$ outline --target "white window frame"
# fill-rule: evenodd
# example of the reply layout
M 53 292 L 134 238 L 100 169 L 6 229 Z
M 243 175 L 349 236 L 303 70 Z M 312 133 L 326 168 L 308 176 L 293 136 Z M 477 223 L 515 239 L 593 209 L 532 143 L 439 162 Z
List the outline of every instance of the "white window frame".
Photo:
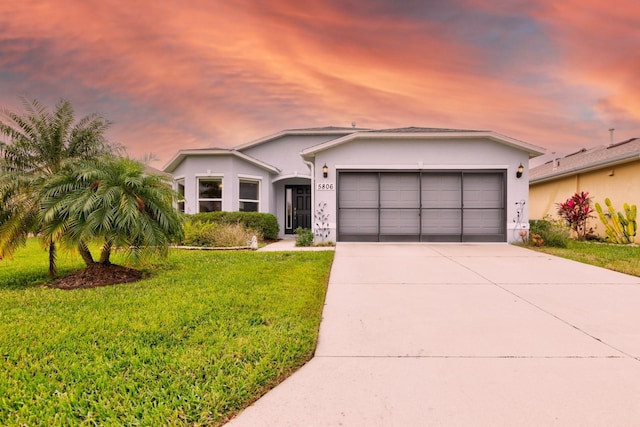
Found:
M 238 211 L 240 211 L 240 203 L 257 203 L 257 208 L 256 212 L 261 212 L 261 199 L 262 181 L 261 177 L 246 175 L 238 175 Z M 257 183 L 258 187 L 257 195 L 257 199 L 240 199 L 240 186 L 242 182 L 251 183 Z
M 186 186 L 185 188 L 186 183 L 185 176 L 176 176 L 174 179 L 174 190 L 181 195 L 182 199 L 177 199 L 175 207 L 178 211 L 182 213 L 186 213 L 185 209 L 186 207 Z M 180 193 L 180 184 L 183 190 L 181 194 Z
M 213 175 L 205 174 L 207 175 L 196 174 L 196 180 L 197 208 L 197 212 L 201 212 L 200 209 L 200 202 L 205 201 L 220 202 L 221 210 L 222 212 L 223 208 L 223 196 L 224 176 L 221 174 L 211 174 Z M 208 181 L 206 180 L 219 180 L 221 188 L 221 198 L 200 198 L 200 180 Z

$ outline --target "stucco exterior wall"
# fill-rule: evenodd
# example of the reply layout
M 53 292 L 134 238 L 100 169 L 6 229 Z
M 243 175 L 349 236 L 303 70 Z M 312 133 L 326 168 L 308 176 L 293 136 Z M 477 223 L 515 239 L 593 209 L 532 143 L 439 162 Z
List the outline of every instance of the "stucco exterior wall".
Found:
M 287 135 L 282 137 L 268 142 L 244 149 L 238 150 L 243 153 L 253 157 L 280 169 L 280 176 L 293 176 L 300 175 L 308 177 L 311 175 L 308 167 L 300 156 L 300 152 L 305 149 L 339 137 L 339 135 Z
M 604 207 L 604 198 L 609 198 L 616 210 L 622 211 L 624 203 L 640 205 L 640 160 L 607 167 L 597 170 L 573 175 L 546 182 L 532 183 L 530 187 L 531 219 L 541 219 L 547 215 L 557 218 L 557 203 L 564 202 L 575 193 L 584 191 L 589 193 L 594 204 L 598 202 Z M 595 213 L 595 218 L 590 219 L 589 225 L 598 235 L 605 236 L 604 226 Z M 636 236 L 636 243 L 640 243 L 640 236 Z
M 531 184 L 529 193 L 530 203 L 530 219 L 543 219 L 546 215 L 557 219 L 557 208 L 556 204 L 566 200 L 577 191 L 578 186 L 576 176 L 571 176 L 558 179 L 554 181 L 537 184 Z
M 443 170 L 486 169 L 506 170 L 506 195 L 507 241 L 519 241 L 518 233 L 522 228 L 516 229 L 516 226 L 527 227 L 529 215 L 528 194 L 528 153 L 494 141 L 482 139 L 412 140 L 374 140 L 360 139 L 317 153 L 315 159 L 315 183 L 334 184 L 335 191 L 315 191 L 313 204 L 316 209 L 320 203 L 327 203 L 326 211 L 329 215 L 329 224 L 331 231 L 329 240 L 336 241 L 337 195 L 339 190 L 336 185 L 337 170 L 430 170 L 439 169 Z M 518 203 L 521 199 L 525 201 L 524 209 L 520 216 L 520 222 L 516 223 Z M 516 170 L 521 163 L 526 168 L 522 178 L 516 178 Z M 321 166 L 326 163 L 329 169 L 328 178 L 323 178 Z

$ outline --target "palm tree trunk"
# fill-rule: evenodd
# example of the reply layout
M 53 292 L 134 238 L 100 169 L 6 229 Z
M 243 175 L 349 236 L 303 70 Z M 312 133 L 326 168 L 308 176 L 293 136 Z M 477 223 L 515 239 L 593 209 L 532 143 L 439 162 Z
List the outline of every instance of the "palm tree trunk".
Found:
M 57 269 L 56 258 L 57 257 L 56 250 L 56 246 L 54 241 L 49 242 L 49 273 L 50 277 L 54 277 L 57 273 Z
M 109 265 L 110 263 L 110 257 L 112 246 L 112 241 L 110 240 L 106 240 L 101 250 L 100 263 L 101 264 Z
M 83 260 L 87 266 L 93 265 L 95 262 L 92 255 L 85 242 L 80 242 L 78 246 L 78 250 Z

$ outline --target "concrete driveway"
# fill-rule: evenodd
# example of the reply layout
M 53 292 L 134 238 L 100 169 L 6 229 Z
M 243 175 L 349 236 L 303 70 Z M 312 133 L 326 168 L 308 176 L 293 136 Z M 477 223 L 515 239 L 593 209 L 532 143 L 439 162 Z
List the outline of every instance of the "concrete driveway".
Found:
M 305 366 L 230 422 L 229 426 L 549 426 L 640 426 L 640 278 L 633 277 L 504 244 L 340 244 L 336 249 L 315 357 Z

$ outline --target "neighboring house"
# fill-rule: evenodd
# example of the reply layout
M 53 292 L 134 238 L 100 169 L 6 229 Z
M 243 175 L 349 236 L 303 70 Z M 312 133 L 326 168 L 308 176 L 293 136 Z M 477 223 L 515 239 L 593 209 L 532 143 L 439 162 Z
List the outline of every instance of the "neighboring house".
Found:
M 565 201 L 577 192 L 588 192 L 593 202 L 598 202 L 604 207 L 604 199 L 609 197 L 615 209 L 622 212 L 624 203 L 640 205 L 640 139 L 633 138 L 625 141 L 607 146 L 599 146 L 589 149 L 584 149 L 559 159 L 553 160 L 530 170 L 530 215 L 532 219 L 541 219 L 548 215 L 557 218 L 557 204 Z M 604 235 L 604 227 L 596 215 L 595 219 L 590 220 L 589 225 L 597 234 Z
M 185 196 L 178 208 L 187 213 L 214 211 L 256 211 L 273 213 L 279 220 L 281 237 L 294 233 L 297 226 L 326 232 L 330 241 L 459 241 L 503 242 L 520 240 L 518 232 L 528 227 L 528 159 L 543 154 L 543 149 L 512 138 L 488 131 L 423 128 L 409 128 L 378 130 L 327 127 L 323 128 L 287 130 L 231 149 L 216 148 L 180 150 L 163 169 L 174 176 L 177 190 Z

